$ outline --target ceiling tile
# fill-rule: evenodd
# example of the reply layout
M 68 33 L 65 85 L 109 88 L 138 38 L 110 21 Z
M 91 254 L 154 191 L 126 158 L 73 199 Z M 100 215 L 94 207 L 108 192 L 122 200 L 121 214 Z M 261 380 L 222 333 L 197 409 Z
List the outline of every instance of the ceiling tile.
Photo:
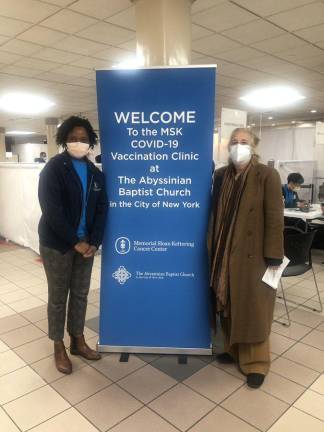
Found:
M 105 49 L 106 45 L 96 42 L 81 38 L 74 36 L 69 36 L 59 42 L 56 46 L 57 48 L 74 53 L 86 55 L 92 55 L 99 51 Z
M 5 43 L 11 39 L 7 36 L 4 36 L 0 35 L 0 45 L 4 44 Z
M 48 60 L 64 64 L 67 64 L 72 62 L 80 58 L 80 55 L 70 53 L 52 48 L 44 48 L 40 50 L 40 51 L 33 55 L 33 57 L 45 60 Z
M 318 56 L 312 57 L 302 57 L 294 60 L 294 64 L 295 63 L 301 66 L 302 66 L 319 71 L 322 71 L 318 69 L 320 69 L 320 66 L 324 64 L 324 56 L 322 55 Z
M 211 36 L 205 37 L 195 41 L 194 40 L 192 44 L 192 48 L 196 51 L 206 54 L 211 54 L 209 55 L 215 54 L 240 47 L 241 45 L 236 42 L 229 39 L 219 34 L 216 34 Z
M 89 74 L 84 75 L 84 79 L 85 78 L 95 81 L 96 79 L 96 71 L 94 70 L 88 73 Z M 100 69 L 110 69 L 107 66 L 103 68 L 97 68 Z
M 70 5 L 69 8 L 81 13 L 100 19 L 103 19 L 113 15 L 121 11 L 130 7 L 130 3 L 129 0 L 79 0 Z
M 231 77 L 227 76 L 222 74 L 222 69 L 220 68 L 217 74 L 217 83 L 220 85 L 228 87 L 234 87 L 239 88 L 243 85 L 247 85 L 247 81 L 241 80 Z
M 22 56 L 15 54 L 6 52 L 2 50 L 0 50 L 0 53 L 1 63 L 10 64 L 11 64 L 17 61 L 22 58 Z
M 213 33 L 212 31 L 198 25 L 194 24 L 191 25 L 191 30 L 192 40 L 194 40 L 210 35 L 214 34 Z
M 302 46 L 308 44 L 297 37 L 290 34 L 283 34 L 283 35 L 263 41 L 252 44 L 251 46 L 257 49 L 259 49 L 268 53 L 272 53 L 273 54 L 278 52 L 287 50 Z
M 128 28 L 135 31 L 136 29 L 135 7 L 131 7 L 127 9 L 105 19 L 107 20 L 104 20 L 113 24 L 118 25 L 122 27 Z
M 221 73 L 228 76 L 240 79 L 242 77 L 244 77 L 244 80 L 251 81 L 265 81 L 265 82 L 269 79 L 270 75 L 247 67 L 243 67 L 239 65 L 234 64 L 230 64 L 225 66 L 220 69 Z
M 225 60 L 234 62 L 234 63 L 240 60 L 245 59 L 247 60 L 259 57 L 261 57 L 265 54 L 261 52 L 249 47 L 241 47 L 233 50 L 229 50 L 218 54 L 218 57 Z
M 17 54 L 26 55 L 30 55 L 40 50 L 42 47 L 39 45 L 34 44 L 29 42 L 22 41 L 15 39 L 13 39 L 1 46 L 1 49 L 5 51 Z
M 271 73 L 276 71 L 283 67 L 287 64 L 284 60 L 279 59 L 270 55 L 264 55 L 264 56 L 253 59 L 244 59 L 238 60 L 238 63 L 244 66 L 246 66 L 260 71 L 269 72 Z
M 95 83 L 93 81 L 83 77 L 71 77 L 70 81 L 68 81 L 74 85 L 77 85 L 85 87 L 95 87 Z
M 59 8 L 53 5 L 51 5 L 34 0 L 23 0 L 23 6 L 21 0 L 0 0 L 0 15 L 3 16 L 29 22 L 36 23 L 44 19 L 59 10 Z
M 206 56 L 201 56 L 200 54 L 200 57 L 198 57 L 192 60 L 193 64 L 197 64 L 202 65 L 208 64 L 217 65 L 217 62 L 214 57 Z
M 71 80 L 71 76 L 65 75 L 60 73 L 60 69 L 56 69 L 56 70 L 40 73 L 38 77 L 40 79 L 42 79 L 55 82 L 63 82 L 63 83 Z
M 256 19 L 256 16 L 231 3 L 222 3 L 212 8 L 198 13 L 192 16 L 192 20 L 194 23 L 199 24 L 203 26 L 218 32 L 246 23 L 250 22 Z
M 131 51 L 136 51 L 136 46 L 137 44 L 136 39 L 131 39 L 133 40 L 130 40 L 121 44 L 118 44 L 118 47 Z
M 247 45 L 270 38 L 278 36 L 284 33 L 284 30 L 282 30 L 276 26 L 262 19 L 258 19 L 249 23 L 248 25 L 240 25 L 228 30 L 221 33 L 230 38 Z
M 67 33 L 73 34 L 95 23 L 96 21 L 95 19 L 88 17 L 66 9 L 65 9 L 58 12 L 42 22 L 43 26 L 47 27 Z
M 315 43 L 317 44 L 316 45 L 323 49 L 324 49 L 324 40 L 320 42 Z
M 196 0 L 192 5 L 192 14 L 208 9 L 217 5 L 221 3 L 224 3 L 224 0 Z
M 323 60 L 324 58 L 324 54 L 323 50 L 312 45 L 306 45 L 278 53 L 277 52 L 277 56 L 281 58 L 290 62 L 294 62 L 296 60 L 304 59 L 317 56 L 322 56 Z
M 110 61 L 106 60 L 102 60 L 91 57 L 89 57 L 83 56 L 83 57 L 73 63 L 74 66 L 78 66 L 91 69 L 102 69 L 109 68 L 112 64 Z
M 114 62 L 123 60 L 127 58 L 131 55 L 130 52 L 116 47 L 111 47 L 99 52 L 94 54 L 93 56 L 100 59 L 105 60 L 109 60 Z
M 59 67 L 59 72 L 63 74 L 77 77 L 81 77 L 88 73 L 89 73 L 89 69 L 77 67 L 73 65 L 64 65 Z
M 37 75 L 42 72 L 41 71 L 36 69 L 25 68 L 18 66 L 12 65 L 8 65 L 4 68 L 2 68 L 1 72 L 3 73 L 7 73 L 13 75 L 21 76 L 32 77 Z
M 120 44 L 134 38 L 134 32 L 132 31 L 120 28 L 109 23 L 100 22 L 100 23 L 95 24 L 88 28 L 78 33 L 79 36 L 92 40 L 112 45 Z
M 213 57 L 202 55 L 200 52 L 192 51 L 191 55 L 191 59 L 192 61 L 196 61 L 197 59 L 206 58 L 213 58 Z
M 0 34 L 6 36 L 14 37 L 15 36 L 19 33 L 25 30 L 31 26 L 31 23 L 29 23 L 22 21 L 16 20 L 9 18 L 7 18 L 0 16 Z
M 44 46 L 49 46 L 53 45 L 62 39 L 66 37 L 65 33 L 60 32 L 47 28 L 39 26 L 34 26 L 25 32 L 19 35 L 17 38 L 22 40 L 31 42 L 36 43 L 40 43 Z
M 315 43 L 320 41 L 324 41 L 324 24 L 319 24 L 321 25 L 314 26 L 300 30 L 299 30 L 294 33 L 310 42 Z
M 314 3 L 297 8 L 268 17 L 269 20 L 286 29 L 292 31 L 324 23 L 324 3 L 320 2 Z
M 278 13 L 279 12 L 295 8 L 304 5 L 308 3 L 311 3 L 315 0 L 234 0 L 235 3 L 242 6 L 250 11 L 262 16 L 266 16 Z
M 33 69 L 37 69 L 41 71 L 48 71 L 57 67 L 57 63 L 52 62 L 48 61 L 44 61 L 39 59 L 37 59 L 30 57 L 24 57 L 13 64 L 20 67 Z
M 66 7 L 71 4 L 75 2 L 75 0 L 42 0 L 43 2 L 51 4 L 58 5 L 56 6 Z

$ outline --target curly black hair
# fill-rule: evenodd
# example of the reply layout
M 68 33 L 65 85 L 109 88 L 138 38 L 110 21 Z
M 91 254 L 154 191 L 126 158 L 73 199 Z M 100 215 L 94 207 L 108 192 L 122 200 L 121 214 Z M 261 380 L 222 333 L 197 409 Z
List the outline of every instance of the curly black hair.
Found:
M 64 148 L 66 148 L 67 138 L 70 132 L 76 127 L 83 127 L 87 132 L 89 139 L 90 148 L 93 148 L 97 143 L 98 137 L 91 124 L 88 119 L 76 116 L 71 116 L 62 122 L 57 131 L 56 137 L 56 141 L 57 145 L 61 145 Z

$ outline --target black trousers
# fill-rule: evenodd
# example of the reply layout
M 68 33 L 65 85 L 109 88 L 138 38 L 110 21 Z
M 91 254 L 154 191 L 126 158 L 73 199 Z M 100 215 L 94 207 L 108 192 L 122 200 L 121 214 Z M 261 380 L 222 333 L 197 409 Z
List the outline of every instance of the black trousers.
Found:
M 60 253 L 59 251 L 42 246 L 40 246 L 40 252 L 46 274 L 48 285 L 48 332 L 49 338 L 55 341 L 63 340 L 67 307 L 68 305 L 67 318 L 67 330 L 70 335 L 79 336 L 83 334 L 84 328 L 87 305 L 87 299 L 90 287 L 91 275 L 94 258 L 85 258 L 80 254 L 73 250 L 69 251 L 65 254 Z

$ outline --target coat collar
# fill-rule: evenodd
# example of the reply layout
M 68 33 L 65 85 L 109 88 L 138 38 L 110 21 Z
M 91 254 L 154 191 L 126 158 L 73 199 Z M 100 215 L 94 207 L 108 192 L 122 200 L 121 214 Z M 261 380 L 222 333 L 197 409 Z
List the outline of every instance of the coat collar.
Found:
M 63 160 L 64 165 L 69 169 L 73 169 L 72 160 L 72 159 L 68 152 L 65 150 L 62 154 L 61 152 L 61 156 Z M 94 173 L 96 168 L 95 167 L 91 161 L 86 157 L 82 159 L 85 163 L 86 162 L 89 169 L 92 173 Z

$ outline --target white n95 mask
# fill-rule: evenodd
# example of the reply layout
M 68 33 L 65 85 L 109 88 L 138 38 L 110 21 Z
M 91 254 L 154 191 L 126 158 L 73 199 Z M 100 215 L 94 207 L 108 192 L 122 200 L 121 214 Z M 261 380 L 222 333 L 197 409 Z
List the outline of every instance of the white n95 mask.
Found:
M 234 144 L 230 146 L 230 157 L 233 163 L 239 165 L 247 163 L 250 161 L 252 154 L 252 150 L 250 145 L 244 144 Z
M 77 159 L 81 159 L 86 156 L 89 152 L 90 147 L 88 143 L 76 142 L 70 142 L 66 144 L 68 153 L 73 157 Z

